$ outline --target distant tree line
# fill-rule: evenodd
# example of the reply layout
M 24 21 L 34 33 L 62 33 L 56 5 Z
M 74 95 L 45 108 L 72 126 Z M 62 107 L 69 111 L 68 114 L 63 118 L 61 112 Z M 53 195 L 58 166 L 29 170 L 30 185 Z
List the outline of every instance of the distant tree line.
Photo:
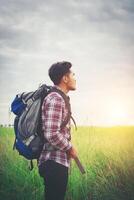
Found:
M 13 127 L 13 124 L 0 124 L 0 127 Z

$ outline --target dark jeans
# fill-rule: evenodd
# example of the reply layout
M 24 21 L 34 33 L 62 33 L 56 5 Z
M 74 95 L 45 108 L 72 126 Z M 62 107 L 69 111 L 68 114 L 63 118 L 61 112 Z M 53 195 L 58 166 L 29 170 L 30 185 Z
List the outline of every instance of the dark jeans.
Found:
M 68 168 L 60 164 L 55 162 L 56 161 L 48 160 L 39 166 L 39 174 L 44 178 L 45 192 L 45 200 L 64 200 L 68 179 Z

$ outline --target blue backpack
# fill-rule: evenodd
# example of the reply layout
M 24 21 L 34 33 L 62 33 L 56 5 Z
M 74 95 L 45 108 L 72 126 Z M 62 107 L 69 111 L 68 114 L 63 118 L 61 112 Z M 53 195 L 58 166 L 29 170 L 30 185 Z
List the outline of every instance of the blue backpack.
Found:
M 48 86 L 44 84 L 40 86 L 37 90 L 33 92 L 23 93 L 16 95 L 16 96 L 11 105 L 11 110 L 16 116 L 14 122 L 15 141 L 14 144 L 13 149 L 16 149 L 19 153 L 21 155 L 25 157 L 26 159 L 30 160 L 34 159 L 38 159 L 42 150 L 44 143 L 41 124 L 41 107 L 44 99 L 50 92 L 54 91 L 59 93 L 63 98 L 68 109 L 68 115 L 64 122 L 63 121 L 62 127 L 65 127 L 71 117 L 71 110 L 69 102 L 69 100 L 65 94 L 61 91 L 51 86 Z M 74 124 L 75 122 L 73 118 Z

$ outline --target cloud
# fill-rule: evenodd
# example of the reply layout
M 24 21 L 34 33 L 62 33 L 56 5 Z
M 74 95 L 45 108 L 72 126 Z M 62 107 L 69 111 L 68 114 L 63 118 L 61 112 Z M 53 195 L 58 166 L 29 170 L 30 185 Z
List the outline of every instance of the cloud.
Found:
M 25 1 L 27 0 L 19 1 L 16 0 L 11 3 L 11 1 L 2 1 L 0 10 L 1 14 L 1 31 L 2 29 L 1 36 L 3 37 L 2 41 L 5 41 L 4 45 L 8 45 L 14 48 L 19 48 L 32 50 L 32 46 L 38 48 L 41 44 L 39 43 L 44 40 L 43 44 L 47 49 L 51 42 L 54 45 L 58 43 L 57 40 L 64 41 L 66 37 L 68 41 L 72 39 L 78 38 L 78 40 L 83 37 L 87 37 L 91 33 L 92 38 L 92 33 L 97 35 L 98 34 L 107 34 L 120 40 L 128 45 L 131 45 L 131 42 L 134 38 L 134 31 L 127 31 L 131 28 L 132 29 L 132 24 L 134 19 L 133 10 L 133 1 L 100 1 L 96 0 L 92 2 L 93 1 L 79 1 L 71 0 L 66 2 L 60 1 L 38 1 Z

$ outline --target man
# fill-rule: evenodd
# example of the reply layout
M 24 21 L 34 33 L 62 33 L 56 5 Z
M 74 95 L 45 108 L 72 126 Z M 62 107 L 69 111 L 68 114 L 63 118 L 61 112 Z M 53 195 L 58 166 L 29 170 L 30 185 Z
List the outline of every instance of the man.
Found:
M 71 69 L 72 65 L 70 62 L 64 62 L 59 62 L 52 65 L 49 70 L 49 76 L 53 83 L 55 88 L 61 92 L 52 91 L 44 100 L 42 107 L 42 127 L 44 134 L 44 145 L 43 150 L 40 156 L 38 166 L 39 164 L 39 171 L 40 175 L 44 177 L 45 191 L 45 200 L 64 200 L 68 179 L 68 169 L 70 165 L 70 160 L 71 158 L 75 159 L 77 157 L 77 153 L 75 149 L 72 145 L 70 139 L 71 141 L 70 126 L 70 119 L 64 127 L 62 126 L 68 115 L 68 110 L 63 96 L 66 95 L 66 99 L 69 91 L 76 89 L 76 83 L 75 76 Z M 59 94 L 62 93 L 63 95 Z

